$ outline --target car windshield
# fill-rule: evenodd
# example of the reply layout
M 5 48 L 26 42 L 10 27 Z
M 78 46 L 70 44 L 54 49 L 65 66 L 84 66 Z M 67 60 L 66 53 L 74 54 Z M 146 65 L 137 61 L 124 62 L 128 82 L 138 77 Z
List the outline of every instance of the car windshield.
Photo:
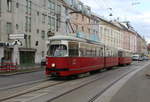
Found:
M 48 53 L 49 56 L 58 57 L 63 57 L 67 56 L 67 47 L 64 45 L 51 45 L 49 51 L 49 55 Z

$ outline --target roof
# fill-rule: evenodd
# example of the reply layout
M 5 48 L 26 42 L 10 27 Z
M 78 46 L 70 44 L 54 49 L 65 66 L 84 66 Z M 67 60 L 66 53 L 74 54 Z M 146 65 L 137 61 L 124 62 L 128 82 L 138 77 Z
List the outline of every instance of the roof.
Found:
M 47 40 L 52 40 L 50 41 L 57 40 L 65 40 L 76 41 L 89 43 L 94 44 L 101 45 L 99 44 L 105 45 L 101 42 L 99 42 L 86 39 L 80 38 L 75 37 L 71 36 L 57 35 L 52 37 L 51 37 Z
M 68 40 L 77 41 L 86 42 L 86 40 L 75 37 L 71 36 L 58 35 L 51 37 L 47 40 Z

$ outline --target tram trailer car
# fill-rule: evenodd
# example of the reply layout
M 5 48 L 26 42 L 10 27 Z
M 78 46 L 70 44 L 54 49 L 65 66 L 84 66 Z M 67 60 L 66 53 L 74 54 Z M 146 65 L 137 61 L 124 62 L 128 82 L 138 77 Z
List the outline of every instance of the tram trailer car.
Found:
M 88 40 L 77 38 L 65 36 L 55 36 L 51 38 L 50 39 L 50 43 L 48 52 L 48 56 L 46 58 L 46 68 L 45 73 L 47 76 L 62 77 L 76 75 L 83 73 L 96 71 L 105 68 L 111 68 L 111 67 L 119 65 L 119 59 L 117 50 L 113 48 L 104 46 L 105 45 L 100 43 L 94 42 L 92 42 Z
M 119 62 L 118 55 L 118 50 L 114 48 L 106 46 L 103 48 L 105 48 L 104 53 L 104 68 L 110 69 L 115 66 L 118 66 Z
M 130 65 L 132 62 L 132 57 L 130 56 L 132 56 L 130 52 L 126 51 L 118 51 L 119 59 L 119 65 Z

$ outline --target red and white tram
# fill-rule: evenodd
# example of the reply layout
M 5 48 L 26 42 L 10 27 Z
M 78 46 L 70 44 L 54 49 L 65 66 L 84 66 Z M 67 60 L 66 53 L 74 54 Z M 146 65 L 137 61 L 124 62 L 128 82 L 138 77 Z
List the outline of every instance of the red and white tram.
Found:
M 118 66 L 119 61 L 118 56 L 118 50 L 112 47 L 106 46 L 105 45 L 104 56 L 104 62 L 105 68 L 111 69 L 113 66 Z
M 74 37 L 66 36 L 54 36 L 49 39 L 50 41 L 48 53 L 48 55 L 46 58 L 46 72 L 45 70 L 46 75 L 55 76 L 62 76 L 60 77 L 76 75 L 82 73 L 91 72 L 105 68 L 111 68 L 111 67 L 119 65 L 119 60 L 121 60 L 122 59 L 118 57 L 118 51 L 114 48 L 105 46 L 104 44 L 87 40 Z
M 131 52 L 123 50 L 119 50 L 121 51 L 118 51 L 119 59 L 119 65 L 126 65 L 127 64 L 128 65 L 132 63 L 132 60 L 131 55 L 132 57 Z
M 69 76 L 87 72 L 98 70 L 104 68 L 104 46 L 103 44 L 93 43 L 87 40 L 77 38 L 66 36 L 56 36 L 51 38 L 50 39 L 50 45 L 47 58 L 46 73 L 47 75 L 58 76 Z

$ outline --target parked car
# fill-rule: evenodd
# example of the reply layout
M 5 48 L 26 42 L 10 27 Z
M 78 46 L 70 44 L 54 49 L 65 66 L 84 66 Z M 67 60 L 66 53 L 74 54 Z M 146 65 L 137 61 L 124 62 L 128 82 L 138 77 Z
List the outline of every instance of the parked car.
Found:
M 137 55 L 133 55 L 132 58 L 133 61 L 143 61 L 144 59 L 144 57 L 140 55 L 136 54 Z
M 144 60 L 149 60 L 149 57 L 148 56 L 144 56 Z

